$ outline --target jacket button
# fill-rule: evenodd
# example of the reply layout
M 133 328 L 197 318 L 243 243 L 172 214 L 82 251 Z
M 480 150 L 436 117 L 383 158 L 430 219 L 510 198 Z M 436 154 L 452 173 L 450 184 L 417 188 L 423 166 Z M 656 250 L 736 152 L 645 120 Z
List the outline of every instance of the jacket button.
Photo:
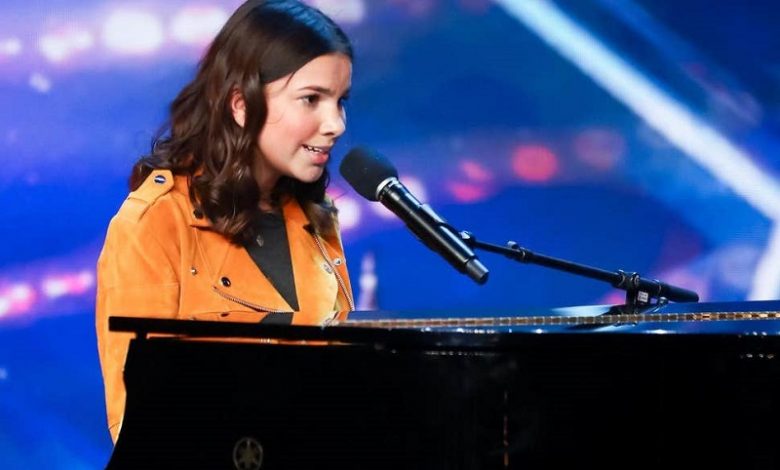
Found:
M 201 219 L 203 218 L 203 214 L 201 210 L 199 209 L 195 209 L 193 212 L 193 216 L 197 219 Z
M 340 266 L 342 263 L 343 262 L 341 258 L 336 258 L 333 260 L 333 264 L 336 266 Z
M 229 278 L 227 277 L 222 277 L 220 281 L 223 286 L 225 287 L 229 287 L 231 286 L 231 282 Z
M 198 272 L 196 268 L 195 267 L 191 267 L 190 271 L 193 276 L 196 275 L 197 275 Z

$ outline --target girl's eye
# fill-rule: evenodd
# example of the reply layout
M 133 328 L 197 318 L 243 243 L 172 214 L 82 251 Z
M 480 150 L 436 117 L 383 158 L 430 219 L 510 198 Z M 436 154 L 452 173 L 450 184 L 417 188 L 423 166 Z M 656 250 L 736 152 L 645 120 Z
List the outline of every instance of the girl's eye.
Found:
M 346 103 L 349 99 L 349 96 L 345 96 L 339 99 L 339 106 L 343 108 L 346 104 Z
M 307 105 L 316 105 L 319 100 L 319 96 L 315 94 L 311 95 L 307 95 L 301 98 L 302 101 Z

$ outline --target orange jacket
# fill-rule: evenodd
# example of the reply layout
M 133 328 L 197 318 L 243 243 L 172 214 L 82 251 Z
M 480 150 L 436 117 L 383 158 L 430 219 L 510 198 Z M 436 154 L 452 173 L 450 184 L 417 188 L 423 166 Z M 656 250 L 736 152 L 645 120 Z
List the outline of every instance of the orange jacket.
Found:
M 108 332 L 108 317 L 116 316 L 258 322 L 269 312 L 291 312 L 290 306 L 261 272 L 244 247 L 230 243 L 227 238 L 211 230 L 209 220 L 196 212 L 188 196 L 187 178 L 173 176 L 169 170 L 157 170 L 152 173 L 136 191 L 131 192 L 109 226 L 103 249 L 98 260 L 96 319 L 98 346 L 104 381 L 109 430 L 115 443 L 121 425 L 125 402 L 123 370 L 131 334 Z M 291 199 L 282 207 L 287 233 L 300 312 L 293 314 L 293 324 L 320 324 L 332 318 L 342 318 L 353 308 L 352 293 L 340 238 L 312 234 L 306 227 L 309 223 L 299 204 Z

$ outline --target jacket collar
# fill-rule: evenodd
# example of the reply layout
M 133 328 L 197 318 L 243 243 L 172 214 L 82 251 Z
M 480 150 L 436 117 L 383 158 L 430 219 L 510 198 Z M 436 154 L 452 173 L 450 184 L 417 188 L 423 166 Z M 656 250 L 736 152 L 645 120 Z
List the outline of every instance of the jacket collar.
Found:
M 186 217 L 190 226 L 201 228 L 211 228 L 212 225 L 208 218 L 191 202 L 189 195 L 189 177 L 180 175 L 174 178 L 174 187 L 176 191 L 181 193 L 185 196 L 185 200 L 187 205 Z

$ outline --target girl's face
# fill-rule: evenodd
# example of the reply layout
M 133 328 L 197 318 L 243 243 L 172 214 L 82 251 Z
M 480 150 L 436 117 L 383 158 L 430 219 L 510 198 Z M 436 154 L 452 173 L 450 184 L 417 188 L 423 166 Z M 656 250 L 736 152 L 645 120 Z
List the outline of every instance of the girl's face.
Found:
M 343 104 L 351 85 L 351 60 L 343 54 L 334 53 L 320 56 L 312 60 L 295 72 L 265 85 L 265 93 L 268 113 L 267 118 L 258 138 L 260 152 L 255 164 L 255 175 L 262 194 L 268 194 L 281 176 L 287 176 L 303 182 L 313 182 L 319 179 L 330 156 L 330 152 L 336 141 L 345 132 L 346 118 Z M 243 102 L 239 99 L 233 101 L 233 114 L 239 125 L 244 125 Z

